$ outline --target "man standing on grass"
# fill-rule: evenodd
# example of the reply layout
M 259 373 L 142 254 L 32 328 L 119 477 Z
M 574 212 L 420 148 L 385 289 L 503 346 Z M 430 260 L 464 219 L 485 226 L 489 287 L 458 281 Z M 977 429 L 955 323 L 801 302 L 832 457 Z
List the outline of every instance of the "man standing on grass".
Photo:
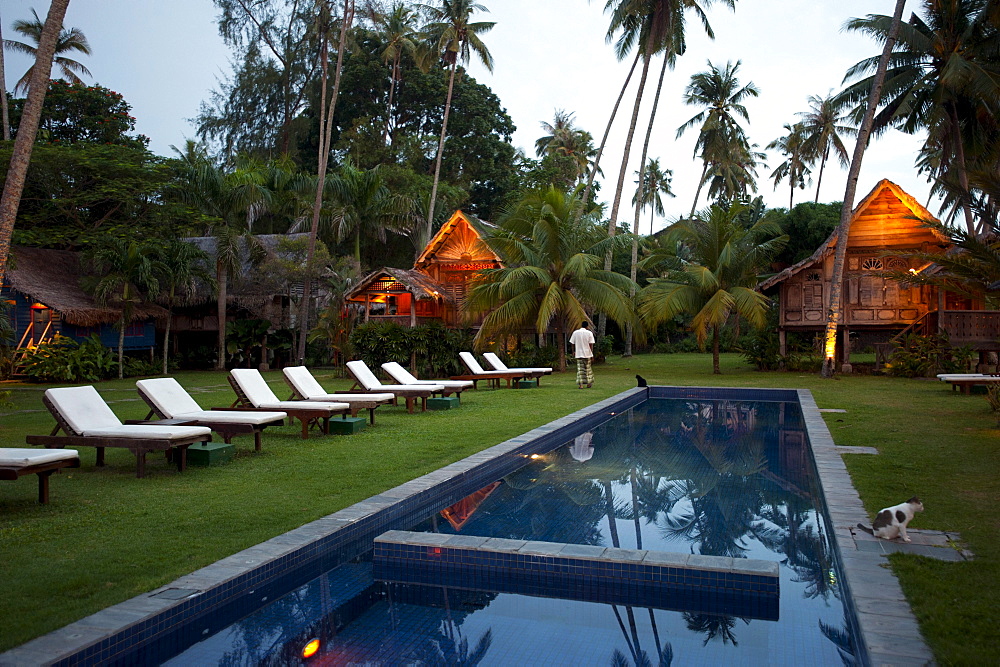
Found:
M 585 385 L 591 389 L 594 380 L 592 366 L 595 338 L 593 333 L 588 328 L 588 321 L 583 321 L 578 329 L 571 334 L 570 343 L 574 345 L 575 350 L 574 354 L 577 365 L 577 380 L 578 388 L 582 389 Z

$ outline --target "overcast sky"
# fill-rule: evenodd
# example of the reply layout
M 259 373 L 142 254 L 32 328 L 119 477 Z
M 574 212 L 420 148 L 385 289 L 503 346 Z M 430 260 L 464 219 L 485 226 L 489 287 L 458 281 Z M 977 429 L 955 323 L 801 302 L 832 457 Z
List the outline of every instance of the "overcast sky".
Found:
M 702 164 L 692 158 L 696 127 L 677 140 L 675 130 L 700 109 L 683 105 L 682 94 L 692 74 L 707 69 L 707 60 L 722 68 L 729 61 L 741 60 L 740 81 L 753 81 L 762 93 L 746 102 L 750 117 L 747 133 L 761 148 L 784 133 L 783 124 L 798 121 L 796 113 L 808 110 L 807 97 L 839 90 L 846 69 L 863 58 L 878 54 L 879 46 L 862 35 L 842 32 L 844 21 L 871 13 L 892 14 L 893 0 L 740 0 L 734 12 L 716 5 L 708 13 L 717 38 L 710 41 L 694 17 L 687 18 L 688 51 L 666 75 L 649 153 L 673 171 L 676 197 L 665 202 L 669 216 L 685 215 L 691 206 Z M 229 55 L 218 34 L 212 0 L 71 0 L 65 25 L 79 28 L 88 36 L 94 55 L 80 57 L 94 75 L 90 81 L 120 92 L 132 106 L 138 130 L 150 137 L 152 151 L 165 155 L 195 134 L 191 120 L 218 80 L 230 71 Z M 496 62 L 492 75 L 476 62 L 469 68 L 475 77 L 493 89 L 517 126 L 514 142 L 532 156 L 542 120 L 551 121 L 556 108 L 573 112 L 578 126 L 591 132 L 599 143 L 630 62 L 618 63 L 605 37 L 608 20 L 601 0 L 479 0 L 491 10 L 479 19 L 496 21 L 496 27 L 483 37 Z M 866 154 L 859 184 L 858 200 L 882 178 L 893 180 L 924 204 L 930 188 L 913 167 L 921 138 L 890 131 L 873 143 Z M 606 177 L 601 197 L 608 201 L 614 192 L 635 92 L 635 79 L 622 105 L 601 164 Z M 627 174 L 626 197 L 631 198 L 659 62 L 653 65 Z M 43 0 L 0 0 L 4 39 L 17 38 L 10 26 L 15 19 L 28 17 L 33 6 L 43 19 L 49 5 Z M 787 206 L 789 193 L 784 182 L 775 190 L 768 174 L 783 160 L 773 153 L 759 175 L 759 192 L 770 206 Z M 842 200 L 847 172 L 834 163 L 824 172 L 820 202 Z M 23 56 L 6 54 L 8 90 L 29 65 Z M 815 183 L 804 191 L 796 190 L 795 202 L 814 199 Z M 644 212 L 641 231 L 649 233 L 649 214 Z M 917 8 L 915 0 L 908 1 L 904 18 Z M 657 220 L 654 228 L 662 227 L 667 220 Z M 620 218 L 632 218 L 624 209 Z

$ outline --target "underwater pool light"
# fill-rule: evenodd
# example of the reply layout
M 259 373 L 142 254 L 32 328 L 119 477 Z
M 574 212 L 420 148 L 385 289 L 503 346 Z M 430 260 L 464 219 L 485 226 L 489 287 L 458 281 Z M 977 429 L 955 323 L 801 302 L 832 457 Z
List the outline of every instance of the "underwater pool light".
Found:
M 302 659 L 306 659 L 310 658 L 317 653 L 320 647 L 320 641 L 318 638 L 314 638 L 305 644 L 302 650 Z

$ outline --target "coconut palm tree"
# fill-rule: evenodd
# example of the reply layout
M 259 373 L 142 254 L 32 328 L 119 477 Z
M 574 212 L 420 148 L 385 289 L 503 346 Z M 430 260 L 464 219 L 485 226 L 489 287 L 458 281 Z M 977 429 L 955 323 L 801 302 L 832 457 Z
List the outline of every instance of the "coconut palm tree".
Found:
M 923 151 L 938 154 L 931 176 L 939 178 L 952 173 L 961 191 L 959 204 L 970 234 L 981 233 L 973 217 L 968 168 L 981 149 L 995 148 L 1000 92 L 1000 70 L 996 55 L 996 4 L 987 0 L 922 0 L 922 17 L 914 13 L 909 21 L 901 24 L 885 78 L 885 93 L 878 103 L 881 109 L 874 118 L 873 132 L 877 134 L 892 126 L 911 134 L 921 130 L 928 132 Z M 894 24 L 893 18 L 879 14 L 850 20 L 846 29 L 864 33 L 885 44 Z M 864 112 L 866 100 L 876 77 L 868 76 L 848 87 L 837 99 L 855 106 L 856 117 Z M 856 79 L 876 69 L 879 58 L 864 59 L 848 70 L 845 79 Z
M 691 9 L 698 15 L 709 37 L 714 39 L 714 35 L 704 10 L 697 0 L 607 0 L 606 11 L 611 10 L 612 20 L 606 36 L 609 41 L 619 29 L 622 33 L 615 44 L 619 61 L 637 44 L 637 53 L 642 55 L 643 67 L 627 137 L 608 226 L 609 237 L 615 235 L 628 161 L 642 97 L 652 56 L 662 50 L 664 58 L 640 163 L 640 192 L 643 182 L 642 171 L 645 167 L 652 128 L 663 80 L 667 66 L 673 67 L 677 56 L 685 52 L 685 11 Z M 634 283 L 638 252 L 636 238 L 632 246 L 631 275 Z M 631 355 L 632 331 L 626 327 L 626 356 Z M 603 336 L 605 319 L 602 313 L 598 328 L 598 336 Z M 638 207 L 633 227 L 633 236 L 637 238 L 639 211 Z M 605 269 L 610 270 L 613 258 L 610 254 L 605 257 Z M 735 0 L 720 0 L 731 8 L 735 7 Z M 712 0 L 707 0 L 702 4 L 709 5 Z
M 89 70 L 82 63 L 60 54 L 75 52 L 91 55 L 91 48 L 85 34 L 78 28 L 61 28 L 57 39 L 54 54 L 54 63 L 63 77 L 71 83 L 82 84 L 83 82 L 78 75 L 92 76 Z M 32 44 L 11 40 L 4 40 L 3 45 L 12 51 L 20 53 L 32 58 L 36 57 L 44 25 L 33 8 L 32 10 L 33 20 L 16 20 L 13 25 L 13 30 L 28 39 Z M 14 88 L 15 94 L 24 93 L 29 90 L 34 65 L 32 65 L 18 81 Z
M 11 159 L 0 202 L 0 277 L 5 274 L 13 230 L 33 146 L 37 133 L 53 59 L 62 23 L 70 0 L 52 0 L 46 20 L 41 33 L 36 53 L 35 68 L 32 73 L 32 85 L 25 102 L 17 136 L 13 147 Z
M 693 75 L 684 95 L 684 103 L 705 108 L 680 126 L 676 133 L 677 139 L 689 128 L 700 124 L 699 136 L 695 148 L 695 155 L 703 160 L 703 169 L 690 214 L 693 218 L 701 190 L 706 181 L 710 166 L 725 163 L 727 157 L 741 151 L 748 158 L 751 152 L 749 142 L 743 129 L 739 124 L 737 116 L 749 122 L 749 115 L 743 103 L 748 97 L 758 97 L 759 90 L 752 81 L 742 86 L 737 76 L 741 61 L 727 63 L 723 70 L 718 68 L 708 60 L 708 70 Z M 746 160 L 729 161 L 732 163 L 745 163 Z
M 767 149 L 778 150 L 787 158 L 771 174 L 775 190 L 782 179 L 787 179 L 790 189 L 789 210 L 793 209 L 793 198 L 795 188 L 805 189 L 807 179 L 811 171 L 808 163 L 808 154 L 805 147 L 807 138 L 805 131 L 804 124 L 800 122 L 793 125 L 787 123 L 783 126 L 787 134 L 776 139 L 767 145 Z
M 137 306 L 149 300 L 159 289 L 157 275 L 162 269 L 152 257 L 154 253 L 152 246 L 134 241 L 112 238 L 90 250 L 85 257 L 95 276 L 84 286 L 92 291 L 99 305 L 109 305 L 120 309 L 118 349 L 118 378 L 123 379 L 123 356 L 125 329 L 132 320 Z
M 552 124 L 542 121 L 541 125 L 546 134 L 535 141 L 536 156 L 552 155 L 564 158 L 568 158 L 573 170 L 572 177 L 564 184 L 568 189 L 581 180 L 589 170 L 596 152 L 593 145 L 593 138 L 590 133 L 575 127 L 573 119 L 574 113 L 556 109 Z
M 319 124 L 320 146 L 317 158 L 317 174 L 307 254 L 307 266 L 312 266 L 316 250 L 316 243 L 322 208 L 329 157 L 332 143 L 332 130 L 334 115 L 339 97 L 348 32 L 353 22 L 355 13 L 355 0 L 344 0 L 339 21 L 326 0 L 317 0 L 318 17 L 316 28 L 320 43 L 320 95 Z M 312 282 L 307 275 L 303 282 L 303 294 L 299 316 L 300 320 L 299 343 L 295 354 L 298 359 L 304 359 L 309 321 L 308 310 L 311 299 Z M 329 70 L 329 51 L 332 32 L 336 25 L 339 33 L 333 85 L 328 98 Z M 220 356 L 225 351 L 220 346 Z
M 601 269 L 602 257 L 608 246 L 617 243 L 621 246 L 621 238 L 606 237 L 595 242 L 595 230 L 589 221 L 575 222 L 577 209 L 582 203 L 576 196 L 551 187 L 545 190 L 529 192 L 505 214 L 496 230 L 484 230 L 484 240 L 503 260 L 504 268 L 482 271 L 474 281 L 465 305 L 467 315 L 471 317 L 486 315 L 475 341 L 481 345 L 499 335 L 516 333 L 523 327 L 533 326 L 540 335 L 554 327 L 559 337 L 559 369 L 566 370 L 566 333 L 588 318 L 588 310 L 599 309 L 621 324 L 635 322 L 634 310 L 628 295 L 632 281 L 618 273 Z
M 641 190 L 642 202 L 641 207 L 651 209 L 650 233 L 652 236 L 655 216 L 665 216 L 662 195 L 673 197 L 677 196 L 671 190 L 673 173 L 671 169 L 660 167 L 659 158 L 650 158 L 642 175 L 643 183 Z M 638 188 L 632 199 L 633 205 L 637 204 L 641 192 Z
M 639 295 L 639 311 L 644 323 L 651 328 L 680 314 L 693 315 L 691 325 L 699 344 L 703 346 L 710 330 L 712 335 L 713 373 L 719 374 L 719 330 L 734 311 L 755 326 L 764 326 L 769 299 L 755 290 L 760 272 L 781 249 L 788 239 L 774 223 L 762 219 L 747 228 L 739 218 L 747 208 L 743 205 L 735 204 L 726 209 L 716 205 L 700 217 L 676 222 L 667 232 L 666 250 L 651 255 L 643 262 L 648 267 L 668 266 L 662 277 L 652 279 Z M 685 249 L 681 252 L 675 250 L 678 243 Z
M 808 100 L 810 107 L 809 111 L 799 113 L 804 136 L 804 151 L 812 160 L 819 159 L 820 165 L 817 179 L 814 203 L 818 203 L 819 194 L 825 165 L 832 151 L 842 167 L 847 167 L 849 163 L 848 154 L 840 134 L 851 135 L 857 131 L 845 123 L 848 115 L 843 113 L 837 103 L 834 95 L 830 94 L 825 97 L 810 96 Z
M 386 123 L 383 141 L 389 143 L 395 89 L 400 79 L 400 68 L 403 55 L 408 54 L 412 57 L 417 51 L 417 12 L 402 1 L 396 0 L 385 13 L 378 13 L 373 16 L 373 23 L 385 46 L 381 53 L 381 58 L 386 65 L 391 66 L 390 88 L 386 112 Z
M 435 203 L 440 176 L 441 164 L 457 69 L 460 62 L 464 65 L 470 61 L 472 54 L 476 54 L 482 64 L 492 73 L 493 58 L 480 36 L 495 27 L 495 22 L 471 22 L 472 15 L 476 12 L 489 12 L 485 6 L 470 0 L 440 0 L 440 5 L 419 5 L 428 21 L 423 28 L 424 37 L 435 53 L 439 54 L 444 65 L 450 69 L 448 91 L 445 104 L 441 133 L 435 160 L 435 168 L 427 218 L 427 235 L 429 239 L 433 232 Z
M 392 194 L 384 181 L 378 166 L 368 170 L 358 169 L 348 160 L 327 180 L 328 217 L 321 222 L 321 233 L 328 234 L 328 241 L 340 242 L 350 238 L 353 242 L 353 256 L 356 262 L 360 262 L 361 256 L 360 252 L 362 236 L 371 237 L 384 245 L 387 231 L 405 235 L 413 229 L 419 217 L 415 203 L 411 198 Z M 299 227 L 295 224 L 290 231 L 299 231 Z
M 164 338 L 162 373 L 167 375 L 173 309 L 194 292 L 197 283 L 201 282 L 214 287 L 214 279 L 206 268 L 208 258 L 207 254 L 195 245 L 172 237 L 155 248 L 155 262 L 154 266 L 157 270 L 162 299 L 166 302 L 168 313 Z
M 0 18 L 0 82 L 3 82 L 0 98 L 0 121 L 3 125 L 2 132 L 3 141 L 10 141 L 9 107 L 6 92 L 4 54 L 4 41 L 2 37 L 2 18 Z
M 824 333 L 824 360 L 821 370 L 821 377 L 831 378 L 834 374 L 834 359 L 837 332 L 842 313 L 842 289 L 844 264 L 856 189 L 865 150 L 874 125 L 875 113 L 881 96 L 890 57 L 902 24 L 901 20 L 905 0 L 897 0 L 893 16 L 886 35 L 882 54 L 878 60 L 868 93 L 866 108 L 858 129 L 855 146 L 848 175 L 838 228 L 831 279 L 830 302 Z
M 183 168 L 178 193 L 181 200 L 195 207 L 208 218 L 209 233 L 215 237 L 215 271 L 217 290 L 217 308 L 219 327 L 217 369 L 223 370 L 226 358 L 225 332 L 228 292 L 227 287 L 229 275 L 238 272 L 246 255 L 259 255 L 260 248 L 252 233 L 253 222 L 266 210 L 271 199 L 271 191 L 265 186 L 266 172 L 260 163 L 241 156 L 235 169 L 227 171 L 205 160 Z

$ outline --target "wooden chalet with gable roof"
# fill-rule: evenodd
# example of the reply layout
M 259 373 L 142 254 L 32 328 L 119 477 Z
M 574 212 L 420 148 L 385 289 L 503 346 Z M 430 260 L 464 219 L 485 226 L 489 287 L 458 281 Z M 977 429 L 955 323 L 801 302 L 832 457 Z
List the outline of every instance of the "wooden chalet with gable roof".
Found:
M 1000 349 L 1000 311 L 984 311 L 985 299 L 970 299 L 930 286 L 906 286 L 883 276 L 886 271 L 906 271 L 917 272 L 934 270 L 935 265 L 895 255 L 900 252 L 944 253 L 950 249 L 950 241 L 931 228 L 922 225 L 922 220 L 937 220 L 926 209 L 893 182 L 883 179 L 856 207 L 852 215 L 843 276 L 842 295 L 844 315 L 838 340 L 838 361 L 849 363 L 850 348 L 843 343 L 854 335 L 862 346 L 872 345 L 883 359 L 891 348 L 890 339 L 907 331 L 922 333 L 947 332 L 951 346 L 969 345 L 981 353 Z M 779 290 L 779 334 L 782 356 L 786 353 L 787 332 L 823 332 L 829 310 L 835 248 L 838 234 L 836 230 L 812 255 L 766 280 L 759 286 L 763 292 Z
M 439 321 L 450 327 L 459 326 L 461 309 L 472 277 L 481 270 L 501 267 L 500 258 L 484 243 L 475 226 L 487 224 L 457 210 L 428 243 L 411 270 L 383 267 L 363 278 L 346 296 L 348 304 L 360 310 L 363 321 L 389 320 L 411 327 L 432 321 Z

